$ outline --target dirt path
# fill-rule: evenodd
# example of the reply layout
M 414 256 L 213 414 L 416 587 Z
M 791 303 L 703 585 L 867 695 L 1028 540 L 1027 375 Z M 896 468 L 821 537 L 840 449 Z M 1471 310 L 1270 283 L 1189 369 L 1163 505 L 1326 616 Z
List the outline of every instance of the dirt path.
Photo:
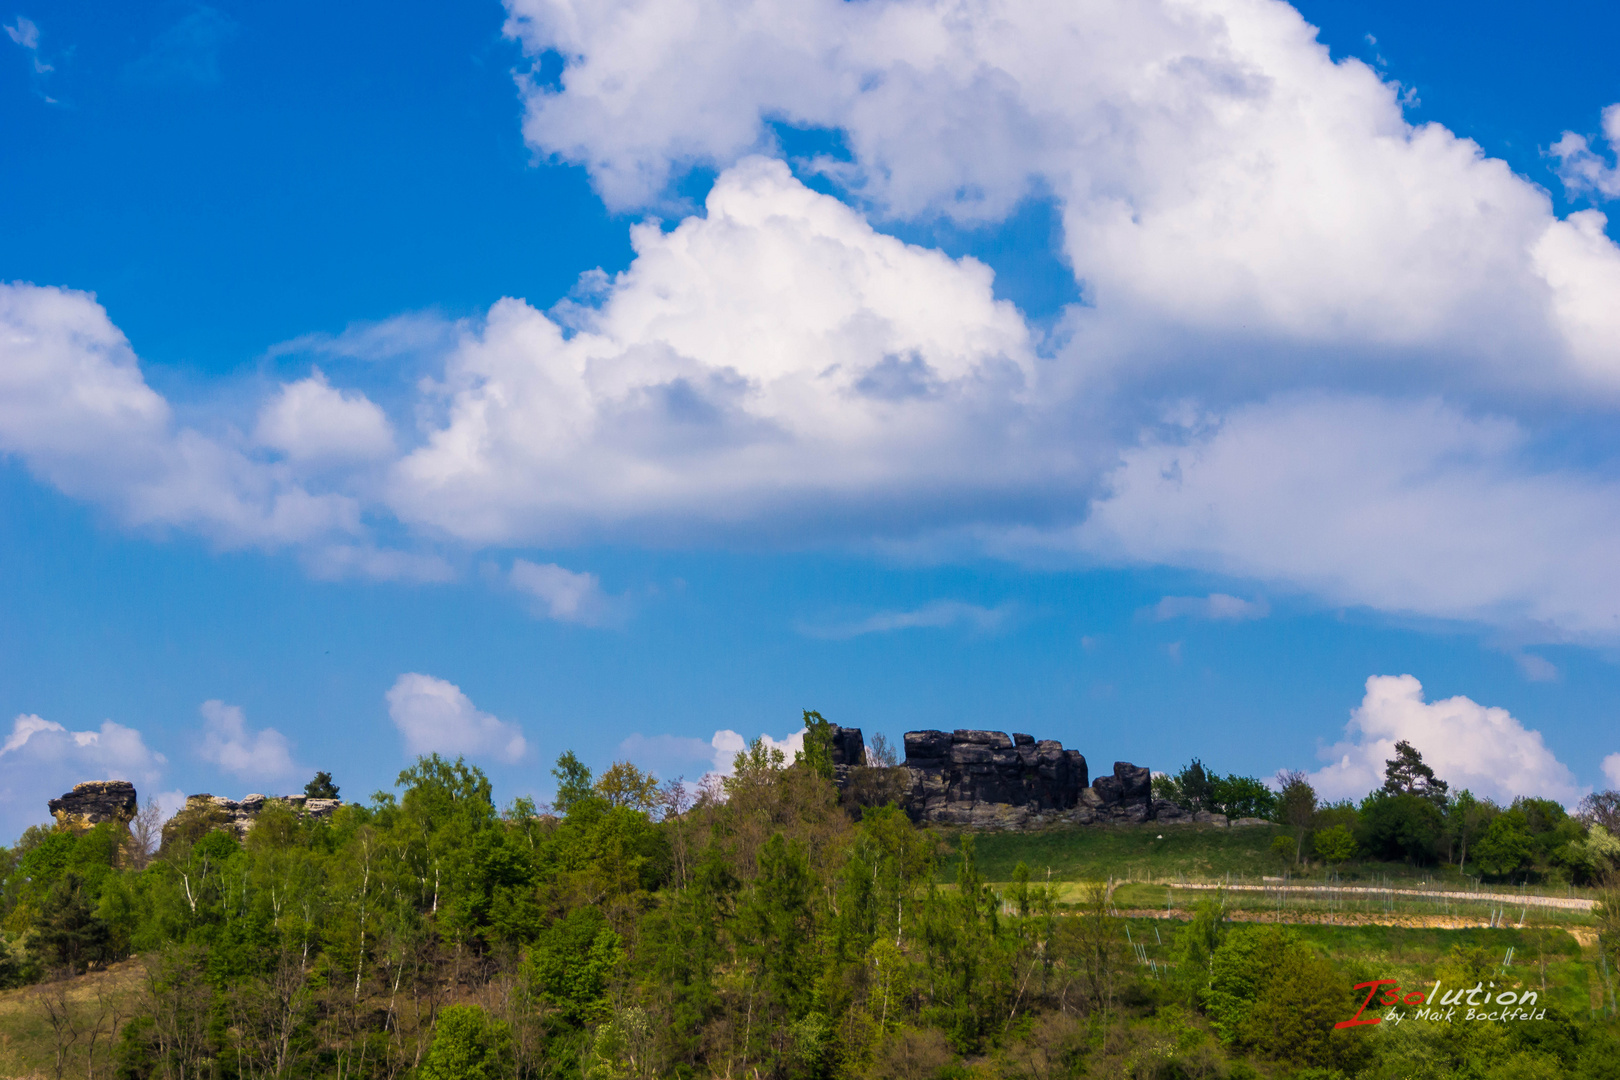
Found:
M 1488 928 L 1492 925 L 1488 919 L 1458 916 L 1352 912 L 1250 911 L 1229 909 L 1224 917 L 1231 922 L 1358 926 L 1365 925 L 1452 929 Z M 1194 916 L 1190 910 L 1148 909 L 1117 909 L 1116 914 L 1122 917 L 1179 921 L 1188 921 Z M 1591 928 L 1558 925 L 1558 929 L 1565 930 L 1584 946 L 1596 942 L 1596 931 Z
M 1184 884 L 1166 883 L 1167 888 L 1187 890 L 1223 890 L 1235 892 L 1281 892 L 1287 895 L 1342 897 L 1346 895 L 1406 898 L 1434 898 L 1456 902 L 1489 903 L 1503 906 L 1540 907 L 1589 912 L 1596 902 L 1591 899 L 1568 897 L 1564 898 L 1506 893 L 1341 886 Z

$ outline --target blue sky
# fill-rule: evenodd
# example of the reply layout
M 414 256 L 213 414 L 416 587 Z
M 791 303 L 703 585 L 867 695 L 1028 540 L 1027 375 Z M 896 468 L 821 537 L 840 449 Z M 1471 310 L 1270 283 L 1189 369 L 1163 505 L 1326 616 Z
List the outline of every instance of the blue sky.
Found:
M 548 763 L 569 747 L 598 767 L 626 754 L 663 775 L 701 775 L 731 732 L 786 739 L 803 707 L 873 732 L 972 725 L 1060 738 L 1103 768 L 1120 758 L 1171 770 L 1195 755 L 1223 771 L 1313 770 L 1327 793 L 1364 792 L 1389 743 L 1408 736 L 1457 784 L 1566 799 L 1620 782 L 1614 711 L 1620 585 L 1610 541 L 1620 517 L 1613 418 L 1620 394 L 1620 251 L 1612 242 L 1620 95 L 1609 7 L 1354 3 L 1035 4 L 998 23 L 983 4 L 948 26 L 931 3 L 512 2 L 502 6 L 43 3 L 9 12 L 0 42 L 0 189 L 10 210 L 0 236 L 0 647 L 0 829 L 13 834 L 75 779 L 128 775 L 148 793 L 292 791 L 323 767 L 354 797 L 387 785 L 415 751 L 466 752 L 510 794 L 549 792 Z

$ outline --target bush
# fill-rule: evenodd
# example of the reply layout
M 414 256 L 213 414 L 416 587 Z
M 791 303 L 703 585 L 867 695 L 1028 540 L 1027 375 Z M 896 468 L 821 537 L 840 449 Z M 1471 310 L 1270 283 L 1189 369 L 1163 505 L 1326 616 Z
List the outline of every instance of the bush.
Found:
M 449 1006 L 440 1012 L 431 1045 L 418 1072 L 422 1080 L 501 1080 L 511 1069 L 511 1031 L 506 1023 L 490 1019 L 479 1006 Z
M 1355 838 L 1358 845 L 1380 859 L 1403 860 L 1418 864 L 1434 862 L 1436 845 L 1443 832 L 1443 818 L 1440 810 L 1433 801 L 1421 795 L 1408 793 L 1396 794 L 1379 791 L 1371 794 L 1362 804 Z

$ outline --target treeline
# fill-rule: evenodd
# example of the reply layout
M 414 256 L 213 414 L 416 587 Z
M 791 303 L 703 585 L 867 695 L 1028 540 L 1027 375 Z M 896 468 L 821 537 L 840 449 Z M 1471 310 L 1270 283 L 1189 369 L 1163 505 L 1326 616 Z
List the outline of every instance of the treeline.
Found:
M 1282 772 L 1276 792 L 1256 778 L 1213 773 L 1196 758 L 1176 775 L 1154 779 L 1154 796 L 1169 799 L 1190 810 L 1269 819 L 1287 827 L 1291 836 L 1274 839 L 1274 852 L 1283 865 L 1338 867 L 1356 860 L 1407 862 L 1416 865 L 1450 864 L 1489 883 L 1596 884 L 1620 866 L 1620 793 L 1606 792 L 1587 797 L 1574 817 L 1554 800 L 1521 796 L 1506 807 L 1464 789 L 1453 793 L 1408 741 L 1400 741 L 1394 758 L 1386 760 L 1384 784 L 1360 801 L 1321 802 L 1303 772 Z
M 570 753 L 556 763 L 557 801 L 546 812 L 521 798 L 498 810 L 488 778 L 467 763 L 427 756 L 399 775 L 397 789 L 315 821 L 272 803 L 243 840 L 199 810 L 171 821 L 161 850 L 143 864 L 126 831 L 107 823 L 83 833 L 35 829 L 4 856 L 5 979 L 49 979 L 33 991 L 61 1046 L 57 1074 L 89 1044 L 88 1073 L 124 1080 L 289 1077 L 610 1080 L 661 1077 L 863 1078 L 1278 1076 L 1486 1076 L 1466 1063 L 1534 1060 L 1542 1075 L 1597 1076 L 1620 1052 L 1610 1028 L 1581 1014 L 1535 1030 L 1479 1025 L 1433 1047 L 1420 1074 L 1400 1044 L 1332 1026 L 1356 1010 L 1354 983 L 1383 973 L 1339 968 L 1286 929 L 1231 925 L 1218 898 L 1173 933 L 1170 965 L 1141 963 L 1103 881 L 1085 887 L 1080 902 L 1062 906 L 1040 872 L 1021 865 L 1000 888 L 981 880 L 970 836 L 950 845 L 893 807 L 852 804 L 831 783 L 830 731 L 812 716 L 804 754 L 793 763 L 758 742 L 738 756 L 734 775 L 694 791 L 621 764 L 596 777 Z M 131 996 L 70 1001 L 75 975 L 138 955 Z M 1444 976 L 1472 982 L 1493 958 L 1459 953 Z M 935 880 L 943 856 L 960 856 L 954 884 Z

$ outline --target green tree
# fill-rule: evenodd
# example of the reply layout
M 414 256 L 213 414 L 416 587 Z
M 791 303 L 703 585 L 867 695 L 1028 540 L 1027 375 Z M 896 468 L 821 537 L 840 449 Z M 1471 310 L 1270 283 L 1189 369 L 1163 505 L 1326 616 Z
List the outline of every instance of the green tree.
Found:
M 445 1008 L 439 1013 L 432 1041 L 419 1069 L 421 1080 L 504 1080 L 511 1072 L 512 1040 L 509 1025 L 489 1017 L 481 1007 L 470 1005 L 453 1005 Z
M 1277 796 L 1260 779 L 1233 774 L 1227 776 L 1214 778 L 1212 782 L 1212 798 L 1219 811 L 1231 818 L 1270 818 L 1275 811 Z
M 1180 804 L 1185 809 L 1195 812 L 1201 811 L 1214 812 L 1216 808 L 1213 782 L 1199 759 L 1195 758 L 1175 776 L 1175 788 L 1180 794 Z
M 796 760 L 817 775 L 829 780 L 834 778 L 833 747 L 833 725 L 822 717 L 818 711 L 806 710 L 802 713 L 805 729 L 803 748 L 796 756 Z
M 1276 819 L 1289 828 L 1294 837 L 1294 861 L 1298 864 L 1302 855 L 1305 835 L 1312 825 L 1317 809 L 1317 794 L 1304 773 L 1297 770 L 1290 770 L 1278 774 L 1279 789 L 1275 812 Z
M 530 951 L 523 969 L 533 994 L 556 1010 L 560 1018 L 569 1025 L 581 1028 L 604 1020 L 608 1010 L 607 993 L 612 979 L 625 956 L 620 936 L 611 929 L 602 913 L 595 907 L 578 907 L 543 932 Z
M 1480 800 L 1468 789 L 1463 789 L 1451 799 L 1446 809 L 1446 822 L 1449 835 L 1457 842 L 1459 851 L 1458 864 L 1459 872 L 1466 868 L 1469 847 L 1489 824 L 1491 820 L 1500 810 L 1488 800 Z
M 557 783 L 557 790 L 553 800 L 553 807 L 560 814 L 566 815 L 578 803 L 594 795 L 591 770 L 580 761 L 571 750 L 561 754 L 551 772 Z
M 644 772 L 628 761 L 615 763 L 595 781 L 593 792 L 613 807 L 625 807 L 649 813 L 661 805 L 661 799 L 657 777 Z
M 326 771 L 318 771 L 310 782 L 305 785 L 304 792 L 307 798 L 326 799 L 337 799 L 339 795 L 339 788 L 333 781 L 332 775 Z
M 1338 865 L 1348 860 L 1354 856 L 1356 849 L 1355 839 L 1350 829 L 1340 823 L 1320 831 L 1316 835 L 1314 844 L 1317 856 L 1330 865 Z
M 90 904 L 82 877 L 68 871 L 53 884 L 41 909 L 37 924 L 38 934 L 35 942 L 41 959 L 49 967 L 77 975 L 90 964 L 107 958 L 110 951 L 110 934 L 107 926 Z
M 1509 878 L 1530 868 L 1535 847 L 1527 816 L 1519 810 L 1509 810 L 1497 816 L 1486 829 L 1476 847 L 1476 864 L 1485 875 L 1501 879 Z
M 1370 794 L 1360 808 L 1356 830 L 1356 840 L 1359 846 L 1377 858 L 1388 860 L 1402 859 L 1417 864 L 1434 862 L 1436 845 L 1443 833 L 1443 821 L 1440 810 L 1432 800 L 1414 793 L 1390 794 L 1382 789 Z
M 1382 790 L 1389 795 L 1417 795 L 1440 805 L 1445 803 L 1448 787 L 1446 782 L 1437 778 L 1432 768 L 1423 762 L 1421 753 L 1406 740 L 1400 740 L 1395 747 L 1396 757 L 1386 760 L 1385 780 Z

